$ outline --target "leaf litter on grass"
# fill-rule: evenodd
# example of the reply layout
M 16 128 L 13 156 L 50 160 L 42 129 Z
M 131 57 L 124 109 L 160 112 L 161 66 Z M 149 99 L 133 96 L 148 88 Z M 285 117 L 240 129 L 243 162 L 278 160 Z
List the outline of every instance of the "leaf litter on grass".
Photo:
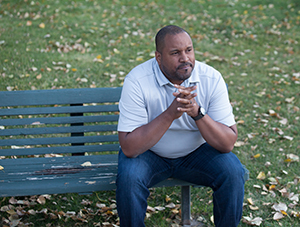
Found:
M 276 226 L 280 223 L 287 226 L 291 223 L 299 224 L 299 132 L 299 93 L 300 73 L 299 62 L 300 50 L 299 43 L 300 7 L 298 1 L 293 0 L 268 2 L 260 1 L 208 1 L 204 0 L 182 3 L 176 0 L 170 1 L 100 1 L 69 1 L 65 2 L 21 1 L 17 4 L 11 1 L 0 0 L 1 7 L 0 14 L 0 63 L 1 90 L 50 89 L 84 87 L 121 86 L 127 72 L 141 62 L 153 57 L 154 44 L 154 35 L 159 27 L 168 24 L 177 24 L 187 29 L 193 37 L 197 59 L 212 65 L 220 71 L 228 84 L 231 101 L 238 125 L 239 135 L 234 151 L 250 171 L 250 179 L 246 184 L 244 214 L 243 221 L 249 225 L 261 225 Z M 12 225 L 20 224 L 30 216 L 43 214 L 43 220 L 74 220 L 86 224 L 83 220 L 93 220 L 98 214 L 104 218 L 95 223 L 116 224 L 117 217 L 110 205 L 114 203 L 113 198 L 110 202 L 101 203 L 104 209 L 97 208 L 95 200 L 89 205 L 89 199 L 85 199 L 79 210 L 46 207 L 50 203 L 56 203 L 63 198 L 55 195 L 45 200 L 38 197 L 17 198 L 20 204 L 13 204 L 6 200 L 2 200 L 1 207 L 9 207 L 11 211 L 3 213 L 13 221 Z M 175 209 L 170 215 L 175 220 L 180 214 L 177 201 L 169 201 L 166 205 L 173 202 L 169 208 L 161 203 L 152 203 L 147 215 L 150 219 L 158 213 L 169 215 L 168 211 Z M 194 208 L 193 212 L 205 214 L 205 219 L 210 220 L 211 214 L 202 209 L 202 204 Z M 286 204 L 287 210 L 274 210 L 274 204 Z M 210 198 L 204 202 L 211 205 Z M 22 216 L 20 210 L 26 210 Z

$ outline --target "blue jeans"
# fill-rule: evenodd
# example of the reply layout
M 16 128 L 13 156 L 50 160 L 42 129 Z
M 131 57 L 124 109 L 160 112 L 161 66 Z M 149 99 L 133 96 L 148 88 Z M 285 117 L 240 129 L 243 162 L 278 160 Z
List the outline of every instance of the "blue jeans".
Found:
M 217 227 L 234 227 L 238 225 L 242 216 L 242 212 L 244 195 L 244 170 L 238 158 L 232 152 L 228 153 L 221 153 L 209 145 L 205 143 L 193 152 L 186 156 L 174 159 L 170 159 L 161 157 L 149 150 L 135 158 L 129 158 L 125 156 L 121 149 L 119 153 L 116 197 L 118 214 L 120 218 L 121 227 L 135 226 L 140 227 L 145 226 L 144 222 L 147 206 L 147 199 L 150 193 L 148 189 L 159 182 L 171 177 L 187 181 L 199 185 L 209 186 L 213 189 L 214 217 L 214 222 Z

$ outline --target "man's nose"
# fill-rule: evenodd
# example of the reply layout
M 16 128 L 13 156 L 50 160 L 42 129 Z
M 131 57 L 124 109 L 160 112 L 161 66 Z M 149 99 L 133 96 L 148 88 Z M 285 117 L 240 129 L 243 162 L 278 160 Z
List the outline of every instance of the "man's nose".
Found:
M 183 62 L 187 62 L 188 60 L 189 59 L 187 54 L 183 52 L 180 57 L 180 61 Z

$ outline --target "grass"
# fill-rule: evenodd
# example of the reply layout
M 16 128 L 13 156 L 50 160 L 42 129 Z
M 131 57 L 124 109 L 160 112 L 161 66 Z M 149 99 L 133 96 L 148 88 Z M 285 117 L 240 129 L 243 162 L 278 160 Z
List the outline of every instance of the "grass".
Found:
M 0 0 L 0 90 L 18 90 L 121 86 L 125 76 L 134 66 L 154 56 L 154 37 L 159 28 L 168 24 L 176 24 L 185 28 L 193 38 L 197 59 L 206 62 L 220 71 L 228 84 L 230 96 L 239 130 L 239 142 L 233 151 L 250 171 L 250 179 L 245 186 L 245 203 L 243 215 L 248 221 L 258 217 L 262 218 L 261 226 L 296 226 L 300 225 L 299 212 L 299 202 L 291 196 L 299 194 L 299 162 L 289 159 L 289 154 L 299 155 L 300 145 L 299 109 L 300 47 L 300 3 L 296 0 L 261 1 L 237 0 L 196 0 L 183 2 L 178 0 L 154 1 L 105 0 L 101 1 L 37 1 L 21 0 L 10 1 Z M 52 196 L 44 205 L 37 203 L 24 208 L 27 213 L 22 218 L 22 222 L 37 226 L 41 223 L 46 226 L 68 226 L 73 225 L 94 226 L 105 221 L 113 222 L 118 218 L 114 214 L 102 212 L 98 213 L 96 204 L 100 202 L 109 206 L 114 203 L 114 192 L 99 192 L 96 194 L 84 196 L 71 194 Z M 212 191 L 208 188 L 192 188 L 192 213 L 194 218 L 201 217 L 208 226 L 212 226 L 210 219 L 212 212 Z M 152 207 L 160 206 L 164 207 L 171 202 L 179 205 L 180 188 L 153 188 L 148 204 Z M 163 211 L 158 211 L 146 220 L 147 226 L 169 226 L 176 223 L 176 211 L 167 208 Z M 290 205 L 280 220 L 273 220 L 275 212 L 272 206 L 280 202 Z M 78 214 L 83 213 L 89 222 L 83 222 L 78 218 L 56 215 L 60 211 L 74 211 Z M 49 209 L 47 214 L 28 215 L 28 210 L 41 211 L 45 208 Z M 9 198 L 3 198 L 0 202 L 1 207 L 9 205 Z M 261 171 L 267 176 L 263 179 L 256 179 Z M 3 218 L 8 218 L 9 214 L 1 211 Z M 81 204 L 83 199 L 93 202 Z M 18 198 L 24 202 L 30 198 Z M 56 217 L 49 215 L 50 209 Z M 245 223 L 241 222 L 240 226 L 249 226 Z M 38 198 L 31 198 L 33 202 Z

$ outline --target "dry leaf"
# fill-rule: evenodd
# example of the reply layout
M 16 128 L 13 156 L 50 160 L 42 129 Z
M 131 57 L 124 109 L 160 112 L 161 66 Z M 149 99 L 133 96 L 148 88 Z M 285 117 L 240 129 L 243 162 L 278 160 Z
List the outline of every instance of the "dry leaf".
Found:
M 39 24 L 39 27 L 43 29 L 45 28 L 45 24 L 44 23 L 40 23 L 42 24 Z
M 236 141 L 234 145 L 236 147 L 240 147 L 245 145 L 245 142 L 241 141 Z
M 167 194 L 165 200 L 167 202 L 171 201 L 171 199 Z
M 285 217 L 284 216 L 281 212 L 276 212 L 273 217 L 273 220 L 279 220 Z
M 39 199 L 38 197 L 37 202 L 41 204 L 45 204 L 46 202 L 46 200 L 44 196 L 39 196 Z
M 92 166 L 92 165 L 90 161 L 86 161 L 88 162 L 84 162 L 83 164 L 80 165 L 84 167 L 91 166 Z
M 41 79 L 42 77 L 42 75 L 40 74 L 36 76 L 37 79 Z
M 248 198 L 247 200 L 250 205 L 254 205 L 254 203 L 252 199 L 253 198 Z
M 257 175 L 257 179 L 262 180 L 263 180 L 267 177 L 266 176 L 264 172 L 260 172 L 258 176 Z
M 255 211 L 260 209 L 258 208 L 260 207 L 250 205 L 249 206 L 250 209 Z
M 260 154 L 257 154 L 252 157 L 257 158 L 261 156 Z
M 289 158 L 290 162 L 299 162 L 299 156 L 298 156 L 294 154 L 287 154 L 286 156 L 288 160 Z
M 272 210 L 273 208 L 274 210 L 279 212 L 284 211 L 286 212 L 287 210 L 288 209 L 286 204 L 284 203 L 283 203 L 279 202 L 281 203 L 276 203 L 272 206 Z

